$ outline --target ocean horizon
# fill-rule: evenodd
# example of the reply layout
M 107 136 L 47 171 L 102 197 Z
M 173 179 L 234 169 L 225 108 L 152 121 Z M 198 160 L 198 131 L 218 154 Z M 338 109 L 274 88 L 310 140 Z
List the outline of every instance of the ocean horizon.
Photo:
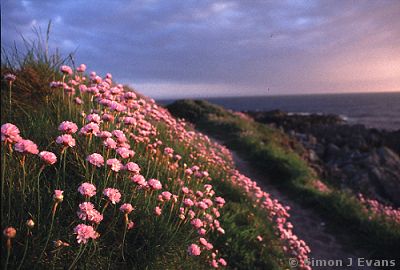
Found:
M 260 111 L 281 110 L 289 113 L 308 114 L 316 113 L 317 114 L 333 114 L 341 116 L 349 124 L 362 124 L 369 128 L 373 128 L 389 130 L 396 130 L 400 129 L 400 92 L 386 92 L 378 93 L 375 92 L 371 93 L 340 93 L 318 94 L 290 95 L 247 96 L 233 97 L 226 97 L 192 98 L 195 99 L 201 99 L 237 111 L 245 111 L 249 110 L 256 111 Z M 162 105 L 167 105 L 180 98 L 174 99 L 163 99 L 155 100 Z

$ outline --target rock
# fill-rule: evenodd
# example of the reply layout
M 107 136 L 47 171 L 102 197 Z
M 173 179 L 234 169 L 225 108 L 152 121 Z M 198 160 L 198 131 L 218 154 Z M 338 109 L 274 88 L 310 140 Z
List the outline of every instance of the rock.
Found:
M 336 157 L 341 153 L 341 149 L 339 147 L 332 143 L 328 144 L 328 145 L 326 149 L 327 154 L 325 154 L 329 157 Z
M 399 156 L 388 148 L 386 147 L 382 147 L 378 149 L 377 152 L 381 160 L 381 164 L 382 163 L 389 166 L 395 166 L 395 165 L 400 163 L 400 159 Z
M 316 151 L 310 150 L 309 151 L 309 160 L 312 162 L 317 162 L 319 160 L 318 155 L 314 152 Z

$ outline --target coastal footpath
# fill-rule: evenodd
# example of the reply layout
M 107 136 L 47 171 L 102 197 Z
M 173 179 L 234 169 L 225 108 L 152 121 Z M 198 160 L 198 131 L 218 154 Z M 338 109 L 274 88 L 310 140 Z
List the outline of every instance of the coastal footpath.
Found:
M 349 188 L 333 184 L 331 180 L 324 177 L 324 174 L 314 168 L 314 164 L 309 162 L 309 151 L 299 139 L 285 132 L 284 128 L 279 128 L 257 122 L 247 114 L 239 112 L 230 111 L 205 101 L 181 100 L 168 106 L 169 111 L 174 115 L 192 122 L 196 128 L 224 142 L 230 148 L 236 151 L 260 173 L 283 193 L 301 205 L 311 208 L 321 217 L 325 219 L 330 230 L 337 235 L 343 234 L 342 241 L 351 250 L 367 250 L 370 258 L 397 258 L 396 251 L 400 249 L 400 228 L 399 211 L 395 205 L 376 200 Z

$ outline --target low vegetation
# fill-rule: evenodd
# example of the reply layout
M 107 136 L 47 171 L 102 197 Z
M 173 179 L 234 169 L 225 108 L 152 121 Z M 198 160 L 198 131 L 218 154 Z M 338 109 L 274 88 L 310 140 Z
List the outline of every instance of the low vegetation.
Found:
M 279 130 L 254 121 L 249 117 L 241 113 L 229 111 L 205 101 L 183 100 L 170 104 L 168 108 L 172 114 L 195 124 L 196 128 L 224 141 L 231 148 L 236 150 L 244 156 L 259 170 L 266 174 L 270 180 L 296 200 L 315 209 L 329 221 L 331 228 L 344 230 L 354 238 L 354 245 L 369 250 L 372 257 L 397 258 L 400 247 L 400 211 L 387 206 L 380 205 L 377 201 L 369 200 L 346 191 L 331 186 L 317 176 L 302 157 L 304 150 L 298 143 Z
M 62 58 L 56 55 L 48 56 L 47 47 L 38 44 L 27 44 L 27 53 L 23 55 L 15 51 L 2 54 L 1 115 L 1 153 L 2 157 L 1 224 L 3 239 L 1 262 L 3 269 L 164 269 L 203 269 L 216 268 L 249 269 L 283 269 L 288 267 L 288 258 L 295 257 L 300 261 L 299 269 L 310 269 L 303 264 L 309 251 L 306 244 L 292 233 L 292 226 L 287 219 L 289 215 L 287 208 L 272 198 L 253 181 L 235 170 L 230 152 L 194 129 L 184 121 L 178 121 L 152 100 L 127 87 L 113 82 L 111 73 L 101 77 L 94 72 L 87 74 L 85 64 L 72 69 L 72 57 Z

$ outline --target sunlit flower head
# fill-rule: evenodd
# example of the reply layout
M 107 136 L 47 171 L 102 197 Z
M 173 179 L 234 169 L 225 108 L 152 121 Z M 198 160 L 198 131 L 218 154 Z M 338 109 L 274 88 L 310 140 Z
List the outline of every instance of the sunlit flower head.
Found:
M 21 140 L 15 144 L 14 149 L 18 152 L 26 154 L 38 154 L 39 152 L 37 145 L 30 140 L 27 140 L 23 139 Z

